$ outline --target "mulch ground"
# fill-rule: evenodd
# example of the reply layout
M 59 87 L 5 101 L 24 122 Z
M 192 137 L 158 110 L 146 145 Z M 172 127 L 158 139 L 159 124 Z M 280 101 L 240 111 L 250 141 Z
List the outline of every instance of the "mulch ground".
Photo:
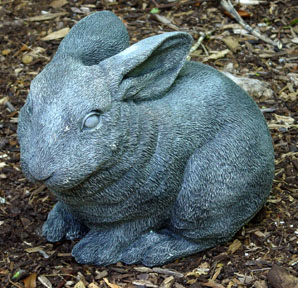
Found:
M 297 126 L 298 48 L 297 1 L 265 1 L 259 5 L 243 7 L 241 12 L 247 23 L 272 39 L 279 39 L 284 47 L 280 50 L 242 31 L 240 26 L 220 8 L 217 1 L 108 1 L 58 0 L 54 1 L 2 0 L 0 4 L 0 111 L 0 283 L 0 287 L 87 287 L 91 288 L 102 287 L 212 287 L 216 288 L 229 287 L 282 287 L 293 288 L 298 286 L 298 261 L 297 248 L 298 244 L 297 179 L 298 162 L 297 157 Z M 119 263 L 106 267 L 98 267 L 77 264 L 70 254 L 74 242 L 66 241 L 50 244 L 40 234 L 42 224 L 55 201 L 46 187 L 29 183 L 22 174 L 19 164 L 19 147 L 16 134 L 18 111 L 24 103 L 32 78 L 37 75 L 54 54 L 61 39 L 54 35 L 52 40 L 46 40 L 46 36 L 56 31 L 62 34 L 78 20 L 91 12 L 104 9 L 113 10 L 127 25 L 132 43 L 158 33 L 178 30 L 189 31 L 197 42 L 202 32 L 208 35 L 191 55 L 193 61 L 204 62 L 220 70 L 227 70 L 235 75 L 258 79 L 268 83 L 272 93 L 257 93 L 253 96 L 259 107 L 263 109 L 273 138 L 276 160 L 276 173 L 271 195 L 262 211 L 228 243 L 160 267 L 148 268 L 137 265 L 126 265 Z

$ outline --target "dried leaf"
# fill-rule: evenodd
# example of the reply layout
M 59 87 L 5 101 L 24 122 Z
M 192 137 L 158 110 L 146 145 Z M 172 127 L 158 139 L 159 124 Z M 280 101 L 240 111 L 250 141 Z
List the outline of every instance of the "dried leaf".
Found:
M 240 48 L 240 44 L 239 43 L 235 37 L 225 37 L 224 39 L 223 37 L 223 42 L 225 43 L 228 48 L 234 52 L 238 49 Z
M 41 275 L 41 276 L 38 277 L 38 279 L 44 286 L 48 288 L 52 288 L 53 287 L 52 284 L 46 276 Z
M 37 21 L 41 21 L 50 20 L 58 17 L 63 16 L 67 14 L 66 12 L 60 12 L 56 13 L 49 13 L 37 16 L 27 18 L 25 19 L 31 22 Z
M 283 123 L 290 126 L 292 124 L 295 122 L 295 119 L 289 116 L 285 116 L 276 114 L 274 115 L 277 121 L 277 122 L 282 123 Z
M 103 278 L 104 281 L 109 287 L 114 288 L 121 288 L 121 287 L 115 284 L 110 283 L 108 279 L 107 278 Z
M 242 243 L 237 239 L 235 239 L 231 245 L 230 245 L 228 249 L 228 253 L 234 254 L 234 253 L 242 247 Z
M 141 266 L 142 267 L 133 267 L 133 269 L 139 272 L 144 273 L 149 273 L 154 271 L 150 268 Z
M 164 16 L 158 14 L 154 14 L 155 18 L 160 22 L 166 25 L 172 29 L 175 30 L 177 30 L 178 32 L 179 28 L 171 22 L 171 20 Z
M 6 49 L 2 50 L 2 55 L 5 56 L 9 54 L 10 52 L 11 54 L 11 49 Z
M 156 288 L 160 287 L 147 280 L 136 280 L 131 283 L 137 286 L 149 287 Z
M 51 2 L 50 5 L 51 7 L 57 9 L 55 8 L 60 8 L 67 4 L 69 2 L 66 0 L 55 0 Z
M 174 276 L 178 278 L 180 278 L 184 277 L 184 274 L 181 273 L 174 270 L 166 269 L 156 267 L 152 269 L 155 272 L 161 274 L 170 275 Z
M 49 34 L 46 36 L 42 38 L 41 39 L 41 40 L 46 41 L 54 40 L 58 39 L 63 38 L 66 36 L 70 29 L 67 27 L 66 27 Z
M 186 273 L 186 276 L 191 276 L 200 277 L 202 275 L 208 275 L 210 270 L 210 266 L 208 262 L 204 262 L 202 263 L 201 263 L 199 267 L 194 269 L 192 272 L 190 272 Z
M 35 247 L 25 249 L 26 252 L 29 253 L 34 253 L 39 252 L 42 256 L 43 254 L 43 257 L 47 259 L 47 258 L 51 257 L 39 246 Z
M 237 10 L 238 14 L 243 18 L 250 18 L 251 16 L 252 15 L 248 12 L 243 10 Z M 228 16 L 229 18 L 234 19 L 234 18 L 229 12 L 225 11 L 224 10 L 224 14 Z
M 6 96 L 0 99 L 0 105 L 3 105 L 10 99 Z
M 97 276 L 96 274 L 95 279 L 98 280 L 99 280 L 107 276 L 108 276 L 108 272 L 105 270 L 101 271 L 96 271 Z
M 26 288 L 35 288 L 37 287 L 36 284 L 37 273 L 33 272 L 35 273 L 33 273 L 23 280 L 25 287 Z
M 29 55 L 30 54 L 25 54 L 24 56 L 23 54 L 22 61 L 24 64 L 30 64 L 33 60 L 33 56 Z
M 88 288 L 99 288 L 99 286 L 94 283 L 90 283 L 88 286 Z
M 222 268 L 223 268 L 223 264 L 218 264 L 214 274 L 211 279 L 213 281 L 215 281 L 221 272 Z
M 199 284 L 203 286 L 214 288 L 225 288 L 224 286 L 211 280 L 208 280 L 210 281 L 203 283 L 205 282 L 200 282 Z
M 86 287 L 83 281 L 81 280 L 75 284 L 74 288 L 85 288 Z
M 162 282 L 160 287 L 163 288 L 170 288 L 174 282 L 175 280 L 176 279 L 172 276 L 165 278 L 163 282 Z
M 229 53 L 230 53 L 232 52 L 228 49 L 227 49 L 220 51 L 216 52 L 213 54 L 209 56 L 204 58 L 203 61 L 214 60 L 218 60 L 216 59 L 222 58 Z

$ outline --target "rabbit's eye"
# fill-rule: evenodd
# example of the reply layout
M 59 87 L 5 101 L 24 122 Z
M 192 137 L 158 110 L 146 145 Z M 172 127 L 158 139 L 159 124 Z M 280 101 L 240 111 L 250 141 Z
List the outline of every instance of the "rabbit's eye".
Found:
M 100 120 L 100 116 L 99 112 L 92 112 L 85 116 L 85 117 L 83 121 L 82 129 L 90 129 L 94 128 L 99 124 Z

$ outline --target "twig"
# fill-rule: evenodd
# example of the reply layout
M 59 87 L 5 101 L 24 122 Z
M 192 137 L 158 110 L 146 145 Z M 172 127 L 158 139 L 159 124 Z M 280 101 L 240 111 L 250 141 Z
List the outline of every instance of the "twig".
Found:
M 245 22 L 234 8 L 230 0 L 221 0 L 220 2 L 224 9 L 229 12 L 242 27 L 253 35 L 259 39 L 260 39 L 267 43 L 277 47 L 279 49 L 283 48 L 282 47 L 282 43 L 279 41 L 274 41 L 267 37 L 267 36 L 260 34 L 261 33 L 255 30 Z
M 172 3 L 166 4 L 159 4 L 154 0 L 152 0 L 153 3 L 157 8 L 162 9 L 170 8 L 175 6 L 179 7 L 179 6 L 195 4 L 202 3 L 206 1 L 207 0 L 202 0 L 190 1 L 180 2 L 180 1 Z M 146 8 L 147 10 L 151 10 L 153 8 Z
M 208 36 L 212 34 L 214 30 L 210 31 L 206 32 L 208 33 L 200 32 L 200 36 L 201 35 L 197 41 L 191 48 L 189 53 L 191 53 L 197 50 L 199 46 L 200 46 L 202 41 Z
M 200 32 L 200 36 L 201 35 L 197 41 L 191 48 L 189 52 L 189 57 L 188 55 L 187 60 L 190 60 L 191 56 L 190 54 L 197 50 L 200 45 L 201 45 L 206 54 L 208 55 L 208 51 L 207 50 L 202 43 L 203 40 L 208 36 L 212 34 L 214 30 L 212 30 L 205 33 L 203 32 Z

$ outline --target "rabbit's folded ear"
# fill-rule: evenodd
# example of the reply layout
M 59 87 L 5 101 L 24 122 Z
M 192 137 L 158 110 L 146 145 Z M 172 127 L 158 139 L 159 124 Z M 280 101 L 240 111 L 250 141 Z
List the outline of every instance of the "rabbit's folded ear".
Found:
M 129 36 L 125 26 L 116 15 L 109 11 L 103 11 L 99 12 L 96 12 L 84 18 L 75 25 L 74 25 L 70 31 L 62 41 L 59 46 L 56 56 L 57 58 L 61 55 L 70 56 L 77 60 L 83 64 L 88 66 L 97 64 L 101 61 L 118 53 L 125 49 L 129 46 Z
M 108 75 L 108 78 L 111 83 L 112 92 L 118 99 L 138 101 L 161 98 L 173 83 L 184 64 L 192 42 L 192 38 L 189 34 L 181 32 L 171 32 L 147 38 L 135 44 L 118 54 L 100 63 Z

